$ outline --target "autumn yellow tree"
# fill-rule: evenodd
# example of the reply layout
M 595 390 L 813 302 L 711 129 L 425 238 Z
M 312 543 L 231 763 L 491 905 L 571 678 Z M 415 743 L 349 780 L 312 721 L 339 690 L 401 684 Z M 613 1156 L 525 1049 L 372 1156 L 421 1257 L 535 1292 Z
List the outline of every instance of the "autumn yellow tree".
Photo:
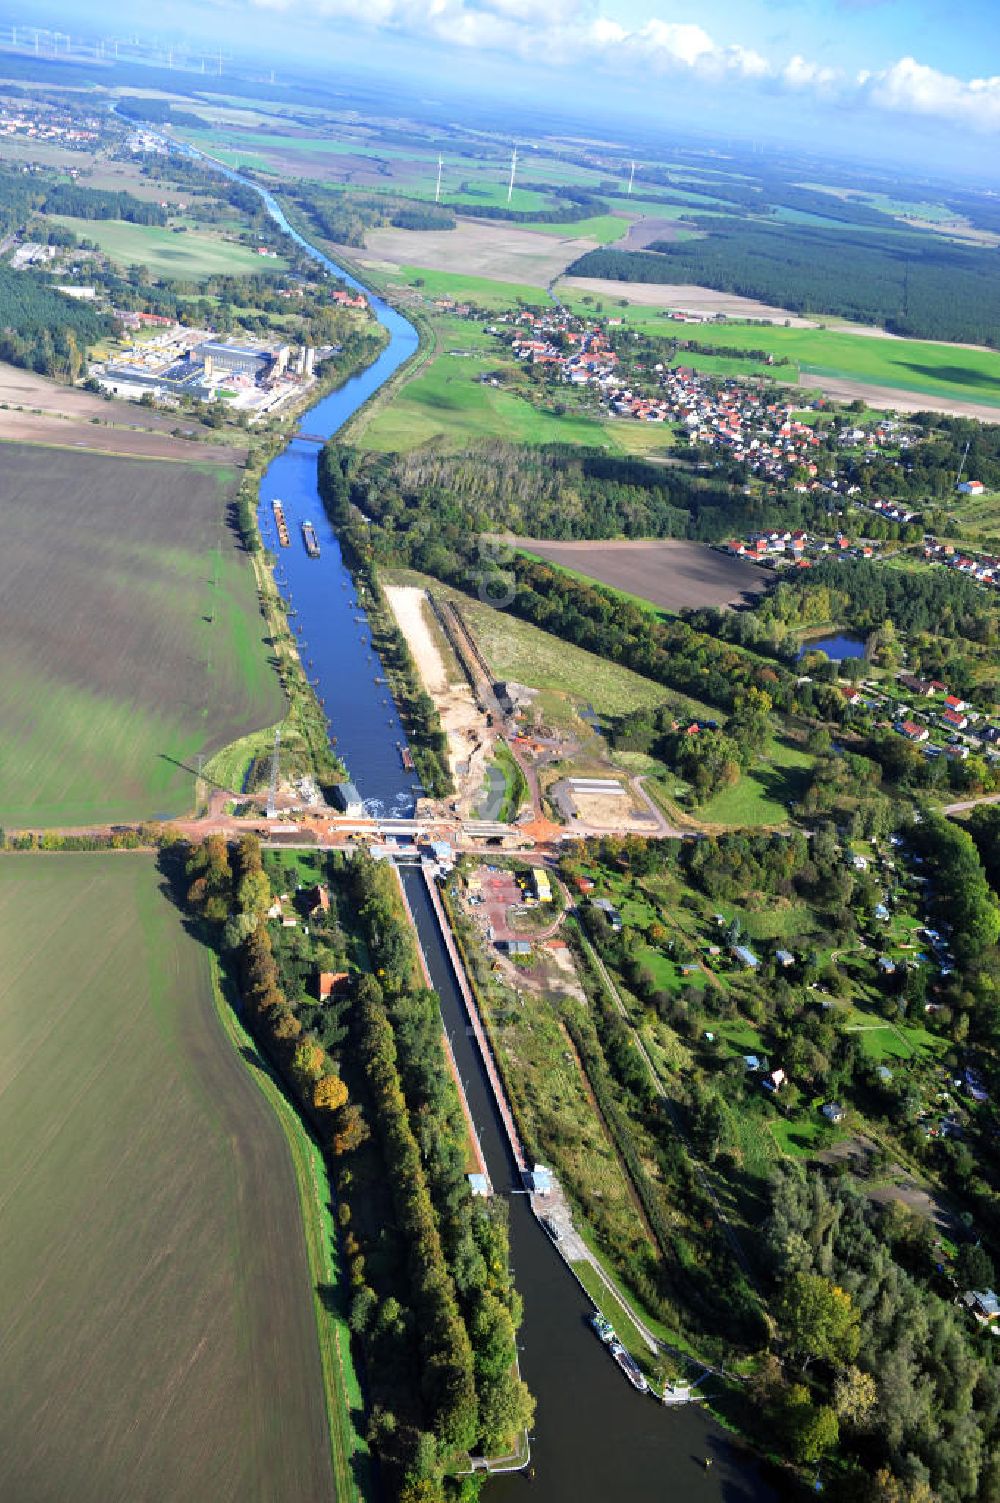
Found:
M 336 1075 L 327 1075 L 316 1081 L 313 1088 L 313 1105 L 317 1110 L 336 1111 L 347 1103 L 348 1096 L 348 1090 L 342 1079 Z

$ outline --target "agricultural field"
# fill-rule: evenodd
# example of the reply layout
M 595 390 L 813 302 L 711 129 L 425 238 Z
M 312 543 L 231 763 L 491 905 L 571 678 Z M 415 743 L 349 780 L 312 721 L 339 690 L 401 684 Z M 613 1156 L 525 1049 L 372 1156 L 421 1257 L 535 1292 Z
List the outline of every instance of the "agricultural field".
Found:
M 139 1503 L 235 1503 L 246 1498 L 331 1500 L 335 1498 L 311 1273 L 288 1140 L 218 1019 L 208 955 L 180 922 L 149 856 L 122 854 L 0 857 L 0 938 L 5 962 L 0 1001 L 3 1234 L 0 1320 L 4 1397 L 0 1418 L 5 1496 L 14 1499 L 72 1498 L 81 1503 L 127 1498 Z
M 124 268 L 140 263 L 155 277 L 179 280 L 195 280 L 221 274 L 240 275 L 274 272 L 285 268 L 287 264 L 282 258 L 260 257 L 250 247 L 200 229 L 186 228 L 181 231 L 166 227 L 109 220 L 94 221 L 65 215 L 53 215 L 48 218 L 97 245 L 113 261 Z
M 395 269 L 390 279 L 390 286 L 398 286 L 401 280 L 404 285 L 417 291 L 426 299 L 450 298 L 460 302 L 467 301 L 487 310 L 503 311 L 520 302 L 537 307 L 547 306 L 551 301 L 547 292 L 540 286 L 486 277 L 470 276 L 460 272 L 432 270 L 415 265 L 404 265 Z M 385 274 L 376 271 L 376 280 L 382 280 Z
M 251 570 L 229 522 L 236 475 L 231 467 L 124 459 L 9 444 L 0 473 L 0 515 L 5 543 L 0 551 L 0 649 L 6 667 L 0 685 L 0 822 L 8 827 L 74 825 L 175 815 L 193 804 L 195 762 L 250 731 L 276 722 L 284 712 L 284 700 L 271 667 Z
M 672 612 L 692 607 L 735 604 L 766 591 L 769 581 L 759 568 L 703 545 L 679 539 L 651 541 L 558 541 L 518 538 L 513 545 L 579 576 L 584 576 Z
M 456 266 L 463 268 L 462 276 L 484 278 L 537 289 L 534 300 L 544 301 L 543 289 L 562 274 L 568 265 L 599 242 L 576 236 L 577 225 L 570 225 L 570 237 L 561 238 L 540 232 L 546 227 L 477 219 L 460 221 L 454 229 L 418 231 L 395 228 L 377 228 L 366 231 L 364 250 L 350 253 L 360 264 L 382 272 L 396 273 L 404 266 L 454 274 Z

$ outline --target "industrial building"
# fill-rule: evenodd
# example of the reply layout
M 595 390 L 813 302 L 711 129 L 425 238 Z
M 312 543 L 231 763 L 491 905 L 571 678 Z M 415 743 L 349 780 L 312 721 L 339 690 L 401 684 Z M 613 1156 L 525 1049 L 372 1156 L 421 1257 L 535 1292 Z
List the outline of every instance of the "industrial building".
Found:
M 277 349 L 209 340 L 199 345 L 195 353 L 204 365 L 205 380 L 209 382 L 224 375 L 247 376 L 256 381 L 283 374 L 288 364 L 291 348 L 284 344 Z

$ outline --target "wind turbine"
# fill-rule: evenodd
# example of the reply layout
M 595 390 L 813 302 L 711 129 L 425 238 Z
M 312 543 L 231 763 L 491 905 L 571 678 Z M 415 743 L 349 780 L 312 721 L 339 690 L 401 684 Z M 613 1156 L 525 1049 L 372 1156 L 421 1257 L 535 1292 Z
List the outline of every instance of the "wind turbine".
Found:
M 627 196 L 630 197 L 632 192 L 636 162 L 632 159 L 630 166 L 630 171 L 627 189 Z
M 515 142 L 513 148 L 510 175 L 507 198 L 507 204 L 510 204 L 514 187 L 517 162 L 517 147 Z
M 436 187 L 435 194 L 435 203 L 438 203 L 440 199 L 443 159 L 439 153 L 438 161 Z

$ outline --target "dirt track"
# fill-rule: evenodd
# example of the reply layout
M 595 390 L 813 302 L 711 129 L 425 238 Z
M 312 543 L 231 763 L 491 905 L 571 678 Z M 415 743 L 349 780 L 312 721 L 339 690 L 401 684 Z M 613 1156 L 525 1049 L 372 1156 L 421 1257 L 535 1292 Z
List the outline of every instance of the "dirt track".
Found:
M 558 565 L 585 574 L 610 586 L 641 597 L 666 610 L 675 611 L 691 607 L 742 603 L 744 596 L 763 593 L 771 581 L 767 573 L 740 559 L 717 552 L 702 544 L 679 539 L 627 541 L 559 541 L 518 538 L 510 541 Z

